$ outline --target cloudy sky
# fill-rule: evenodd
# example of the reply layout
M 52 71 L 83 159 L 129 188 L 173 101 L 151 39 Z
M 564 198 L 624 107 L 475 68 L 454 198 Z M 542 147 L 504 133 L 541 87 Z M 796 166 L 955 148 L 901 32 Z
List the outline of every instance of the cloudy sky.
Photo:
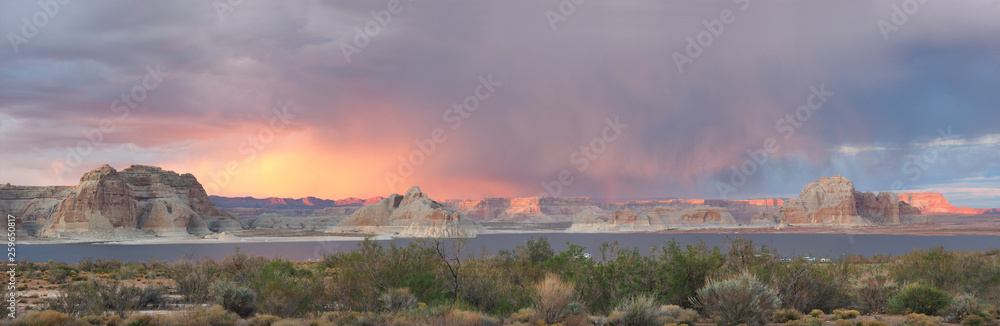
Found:
M 391 1 L 51 1 L 3 1 L 0 10 L 0 182 L 29 185 L 76 184 L 81 174 L 107 163 L 121 170 L 132 164 L 149 164 L 196 175 L 213 195 L 339 198 L 384 195 L 418 185 L 437 199 L 549 194 L 617 199 L 664 197 L 697 198 L 794 197 L 807 182 L 838 173 L 852 179 L 859 190 L 942 191 L 957 205 L 1000 208 L 1000 19 L 1000 1 L 745 1 L 470 1 L 411 0 Z

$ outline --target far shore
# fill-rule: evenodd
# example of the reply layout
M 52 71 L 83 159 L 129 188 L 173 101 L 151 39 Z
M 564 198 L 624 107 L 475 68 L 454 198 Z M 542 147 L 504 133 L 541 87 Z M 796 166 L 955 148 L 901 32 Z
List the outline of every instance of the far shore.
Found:
M 849 226 L 769 227 L 759 228 L 743 227 L 680 229 L 651 232 L 567 232 L 563 230 L 539 228 L 522 230 L 512 229 L 488 229 L 484 234 L 547 234 L 556 233 L 601 234 L 645 234 L 649 233 L 666 234 L 870 234 L 932 236 L 977 235 L 1000 235 L 1000 216 L 949 214 L 928 214 L 933 223 L 912 225 L 872 226 Z M 153 236 L 133 239 L 44 238 L 29 237 L 16 239 L 18 244 L 93 244 L 116 245 L 181 244 L 238 243 L 283 242 L 356 241 L 362 241 L 367 235 L 361 234 L 336 234 L 296 229 L 251 229 L 228 232 L 222 236 L 215 234 L 207 236 L 158 237 Z M 376 240 L 390 240 L 398 237 L 393 234 L 370 235 Z

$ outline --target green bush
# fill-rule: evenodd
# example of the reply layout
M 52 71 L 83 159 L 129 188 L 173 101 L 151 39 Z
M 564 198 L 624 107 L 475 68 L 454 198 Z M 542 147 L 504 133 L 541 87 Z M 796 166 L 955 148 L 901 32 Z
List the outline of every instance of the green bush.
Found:
M 947 293 L 932 286 L 927 285 L 913 284 L 905 287 L 896 295 L 887 302 L 887 306 L 890 311 L 896 313 L 913 313 L 931 315 L 936 315 L 944 311 L 951 303 L 952 299 Z
M 256 301 L 258 296 L 251 289 L 239 286 L 235 283 L 230 281 L 220 281 L 212 284 L 210 292 L 215 298 L 215 302 L 223 307 L 223 308 L 236 314 L 243 318 L 246 318 L 254 314 L 257 310 Z
M 309 313 L 320 312 L 323 308 L 323 302 L 327 300 L 324 280 L 307 270 L 297 268 L 291 262 L 284 260 L 275 260 L 247 275 L 246 286 L 257 294 L 257 307 L 260 312 L 281 317 L 301 317 Z M 369 310 L 373 311 L 378 308 Z
M 765 324 L 772 312 L 780 306 L 780 301 L 774 290 L 761 283 L 752 275 L 745 273 L 741 275 L 725 281 L 711 281 L 703 288 L 698 291 L 695 300 L 695 305 L 717 320 L 720 325 L 731 325 L 746 324 L 752 326 Z
M 810 316 L 815 318 L 819 318 L 825 315 L 824 311 L 823 311 L 819 309 L 813 309 L 809 314 Z
M 772 316 L 772 321 L 776 323 L 785 323 L 789 321 L 802 319 L 805 316 L 797 310 L 793 309 L 779 309 L 774 312 Z
M 622 302 L 618 306 L 608 319 L 608 324 L 614 326 L 635 326 L 658 325 L 658 319 L 660 311 L 660 307 L 655 302 L 652 297 L 643 295 L 631 298 Z

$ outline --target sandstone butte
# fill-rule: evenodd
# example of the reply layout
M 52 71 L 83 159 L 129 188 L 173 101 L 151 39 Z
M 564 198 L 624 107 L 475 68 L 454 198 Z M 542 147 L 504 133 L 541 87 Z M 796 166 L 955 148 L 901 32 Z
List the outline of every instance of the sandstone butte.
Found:
M 8 214 L 22 217 L 23 235 L 36 234 L 43 237 L 60 237 L 64 235 L 90 235 L 111 230 L 140 230 L 160 236 L 199 235 L 244 228 L 244 224 L 230 214 L 219 211 L 209 199 L 202 186 L 191 173 L 182 175 L 153 166 L 134 165 L 119 172 L 107 164 L 82 176 L 79 185 L 66 187 L 0 186 L 1 199 Z
M 405 195 L 393 194 L 374 204 L 362 207 L 344 219 L 336 226 L 325 231 L 331 233 L 392 234 L 403 237 L 425 237 L 456 238 L 473 237 L 486 230 L 477 222 L 463 216 L 457 211 L 446 207 L 440 203 L 431 199 L 415 185 L 407 191 Z
M 852 182 L 846 178 L 838 175 L 830 178 L 824 177 L 805 186 L 797 198 L 788 201 L 778 211 L 776 220 L 783 224 L 795 226 L 850 226 L 911 224 L 928 223 L 928 218 L 918 209 L 900 201 L 897 195 L 891 192 L 882 192 L 877 195 L 871 192 L 862 193 L 856 190 Z M 764 221 L 769 218 L 762 216 L 756 221 Z

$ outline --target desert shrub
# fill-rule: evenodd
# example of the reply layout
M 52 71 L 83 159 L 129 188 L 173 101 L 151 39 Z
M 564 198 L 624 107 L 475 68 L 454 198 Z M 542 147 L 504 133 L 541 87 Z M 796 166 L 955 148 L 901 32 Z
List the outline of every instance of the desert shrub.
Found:
M 75 324 L 72 316 L 57 311 L 49 310 L 45 310 L 43 311 L 30 311 L 22 319 L 15 319 L 10 323 L 14 325 L 71 325 Z
M 148 286 L 141 289 L 138 302 L 139 308 L 145 309 L 156 308 L 160 308 L 166 305 L 167 301 L 166 294 L 166 288 L 159 286 Z
M 65 282 L 69 276 L 69 272 L 65 269 L 53 269 L 48 271 L 48 282 L 56 284 L 60 284 Z
M 847 306 L 851 300 L 848 290 L 848 276 L 852 273 L 850 263 L 842 262 L 834 264 L 816 264 L 810 262 L 800 256 L 790 263 L 774 265 L 757 275 L 763 280 L 768 280 L 781 299 L 783 307 L 794 308 L 800 311 L 809 311 L 813 309 L 819 309 L 827 311 Z
M 696 292 L 705 285 L 706 280 L 712 272 L 719 269 L 725 261 L 725 256 L 721 254 L 718 247 L 709 248 L 700 238 L 697 244 L 687 245 L 684 249 L 675 241 L 668 242 L 666 246 L 662 247 L 658 261 L 662 262 L 663 282 L 660 287 L 666 289 L 661 295 L 661 299 L 667 302 L 678 302 L 690 308 L 689 298 L 695 296 Z
M 578 259 L 581 270 L 575 271 L 572 280 L 577 286 L 577 293 L 582 298 L 586 298 L 585 302 L 587 311 L 597 314 L 607 314 L 614 310 L 618 304 L 634 296 L 638 293 L 647 293 L 656 297 L 663 297 L 663 292 L 649 293 L 651 289 L 662 291 L 667 287 L 661 286 L 666 272 L 666 265 L 655 257 L 643 254 L 638 248 L 627 248 L 619 249 L 616 243 L 605 243 L 600 247 L 603 260 L 600 264 L 588 260 Z
M 668 323 L 692 325 L 697 321 L 699 315 L 696 310 L 684 308 L 676 305 L 665 305 L 660 308 L 659 315 L 663 316 L 665 320 L 663 320 L 664 323 Z
M 205 261 L 197 264 L 190 261 L 182 261 L 175 264 L 170 273 L 170 277 L 174 280 L 177 293 L 183 296 L 186 302 L 193 303 L 201 303 L 208 302 L 210 298 L 209 290 L 214 278 L 214 264 L 209 261 Z
M 93 281 L 85 281 L 68 285 L 62 288 L 54 297 L 45 299 L 48 309 L 58 312 L 79 317 L 85 315 L 96 315 L 101 314 L 104 310 L 104 303 L 100 296 L 97 283 Z
M 837 319 L 833 321 L 835 326 L 856 326 L 855 323 L 849 320 L 843 319 Z
M 609 317 L 608 321 L 609 325 L 632 325 L 636 326 L 651 325 L 657 325 L 660 314 L 660 307 L 656 303 L 652 297 L 645 295 L 640 295 L 621 302 Z
M 875 313 L 884 312 L 886 303 L 899 289 L 899 285 L 886 273 L 873 272 L 869 271 L 856 278 L 852 279 L 851 286 L 851 294 L 858 309 L 866 313 Z
M 912 313 L 906 316 L 902 324 L 904 326 L 937 326 L 941 325 L 941 318 L 938 317 L 928 316 L 924 314 Z
M 944 319 L 945 321 L 955 323 L 960 321 L 972 314 L 980 312 L 981 308 L 977 299 L 972 295 L 967 293 L 955 297 L 951 304 L 947 307 L 943 313 Z
M 553 274 L 548 274 L 535 288 L 534 309 L 546 323 L 556 323 L 560 321 L 571 314 L 580 313 L 580 304 L 573 305 L 576 299 L 573 286 L 564 282 L 557 276 Z
M 860 316 L 860 312 L 856 310 L 836 309 L 832 311 L 833 315 L 833 319 L 835 320 L 848 319 L 852 319 L 856 318 Z
M 808 315 L 815 318 L 819 318 L 825 315 L 824 311 L 823 311 L 820 309 L 812 309 Z
M 919 249 L 898 258 L 893 267 L 893 275 L 897 280 L 925 284 L 953 293 L 970 293 L 981 298 L 996 302 L 1000 299 L 1000 256 L 993 252 L 977 252 L 945 251 L 942 246 L 927 250 Z
M 433 249 L 425 244 L 414 242 L 406 246 L 391 245 L 387 248 L 369 238 L 359 244 L 358 250 L 324 255 L 320 266 L 332 272 L 330 288 L 331 295 L 338 299 L 338 303 L 350 309 L 362 311 L 375 311 L 383 306 L 378 297 L 385 291 L 392 288 L 408 288 L 419 301 L 432 303 L 453 302 L 456 297 L 450 282 L 451 275 L 446 276 L 442 260 Z
M 750 274 L 745 273 L 728 280 L 722 281 L 711 281 L 703 288 L 698 291 L 695 299 L 695 305 L 703 309 L 721 325 L 736 325 L 744 323 L 750 325 L 763 325 L 774 310 L 780 306 L 780 302 L 774 290 L 761 283 Z
M 326 292 L 323 280 L 310 272 L 296 267 L 291 262 L 284 260 L 275 260 L 247 275 L 246 286 L 257 294 L 257 306 L 260 312 L 281 317 L 299 317 L 311 312 L 316 312 L 322 310 Z
M 805 316 L 800 312 L 792 308 L 788 309 L 780 309 L 775 311 L 772 315 L 772 321 L 776 323 L 785 323 L 789 321 L 802 319 Z
M 527 323 L 533 319 L 537 314 L 535 310 L 531 308 L 523 308 L 512 314 L 511 313 L 510 319 L 515 322 Z
M 103 302 L 105 309 L 114 313 L 123 318 L 125 318 L 128 312 L 140 309 L 140 301 L 142 298 L 143 289 L 133 285 L 128 285 L 117 281 L 111 282 L 96 282 L 99 297 Z
M 989 325 L 984 317 L 978 315 L 972 314 L 963 319 L 961 323 L 964 326 L 982 326 Z
M 411 309 L 417 306 L 417 298 L 406 288 L 397 288 L 395 289 L 391 289 L 387 291 L 380 296 L 380 300 L 383 302 L 385 309 L 395 312 L 398 311 Z
M 531 302 L 531 291 L 524 291 L 524 286 L 534 279 L 522 278 L 517 271 L 506 269 L 504 265 L 500 260 L 493 258 L 484 258 L 476 261 L 470 261 L 463 265 L 459 272 L 461 275 L 459 279 L 460 289 L 460 299 L 482 311 L 494 314 L 504 314 L 513 312 Z
M 887 307 L 891 312 L 898 313 L 906 313 L 910 312 L 919 314 L 936 315 L 944 311 L 950 304 L 952 300 L 948 294 L 932 286 L 927 285 L 914 284 L 905 287 L 896 295 L 887 302 Z
M 234 255 L 226 257 L 220 264 L 220 270 L 225 271 L 236 282 L 241 284 L 247 281 L 249 276 L 259 269 L 270 262 L 270 260 L 264 257 L 252 256 L 244 252 L 237 247 Z
M 786 326 L 823 326 L 824 324 L 822 319 L 815 317 L 811 316 L 802 319 L 796 320 L 792 320 L 785 323 Z
M 250 320 L 252 326 L 271 326 L 282 320 L 281 318 L 276 316 L 263 314 L 259 314 L 255 316 Z
M 499 321 L 483 313 L 479 312 L 457 309 L 453 309 L 445 316 L 443 321 L 445 325 L 468 326 L 476 326 L 499 325 Z
M 85 257 L 75 264 L 75 268 L 82 271 L 86 271 L 88 272 L 93 270 L 95 266 L 94 264 L 94 260 L 93 259 L 89 257 Z
M 139 314 L 131 317 L 122 323 L 123 325 L 128 326 L 170 326 L 178 324 L 177 322 L 172 320 L 168 316 L 162 315 Z
M 231 281 L 218 281 L 211 285 L 210 293 L 214 298 L 214 302 L 220 305 L 227 310 L 235 313 L 241 317 L 246 318 L 254 314 L 257 309 L 256 304 L 257 296 L 255 292 L 248 288 L 240 286 Z

